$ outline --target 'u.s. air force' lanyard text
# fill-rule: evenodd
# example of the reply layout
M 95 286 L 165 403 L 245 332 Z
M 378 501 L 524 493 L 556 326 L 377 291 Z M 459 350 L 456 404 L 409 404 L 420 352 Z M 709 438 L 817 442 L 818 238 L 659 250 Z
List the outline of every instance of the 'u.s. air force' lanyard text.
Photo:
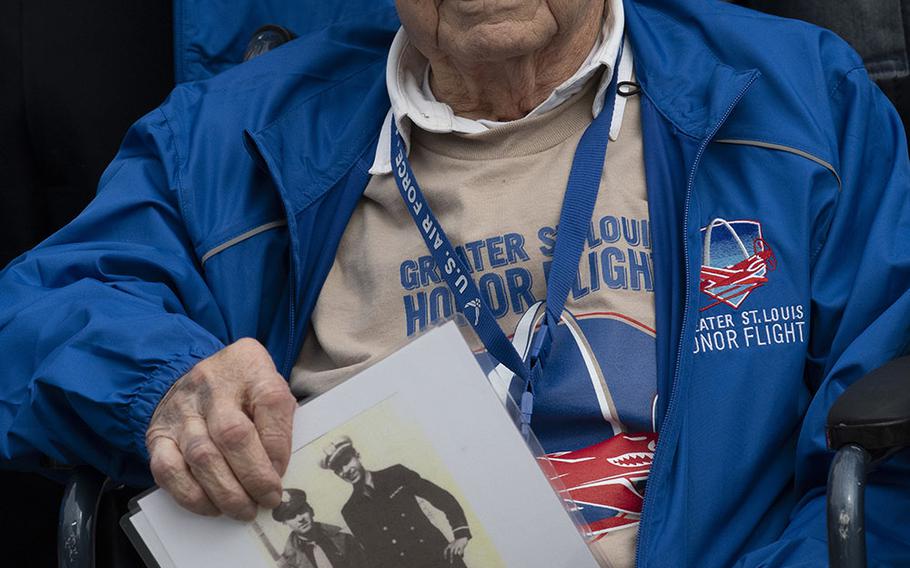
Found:
M 402 139 L 398 136 L 397 151 L 395 158 L 395 166 L 405 192 L 408 205 L 416 216 L 420 216 L 425 208 L 425 202 L 422 196 L 414 187 L 406 165 Z M 458 294 L 464 294 L 468 286 L 468 277 L 462 271 L 458 264 L 449 251 L 445 249 L 446 260 L 442 267 L 445 274 L 450 276 L 455 275 L 454 287 L 458 290 Z M 438 251 L 444 242 L 436 224 L 429 214 L 424 214 L 419 226 L 424 234 L 425 240 L 430 244 L 433 251 Z

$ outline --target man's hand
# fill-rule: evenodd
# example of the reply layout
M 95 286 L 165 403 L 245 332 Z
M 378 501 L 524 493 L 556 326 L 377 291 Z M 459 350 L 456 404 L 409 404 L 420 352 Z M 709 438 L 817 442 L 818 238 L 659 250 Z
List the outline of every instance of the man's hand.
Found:
M 466 537 L 460 537 L 462 538 L 457 538 L 453 541 L 445 548 L 443 553 L 445 558 L 450 564 L 454 563 L 455 559 L 463 557 L 465 548 L 470 540 Z
M 258 504 L 268 508 L 275 508 L 281 501 L 281 480 L 290 459 L 292 423 L 296 402 L 286 382 L 276 369 L 266 349 L 254 339 L 241 339 L 195 365 L 189 372 L 178 380 L 159 404 L 151 420 L 146 436 L 151 471 L 157 484 L 171 494 L 180 505 L 198 514 L 216 516 L 221 513 L 240 520 L 250 520 L 255 517 Z

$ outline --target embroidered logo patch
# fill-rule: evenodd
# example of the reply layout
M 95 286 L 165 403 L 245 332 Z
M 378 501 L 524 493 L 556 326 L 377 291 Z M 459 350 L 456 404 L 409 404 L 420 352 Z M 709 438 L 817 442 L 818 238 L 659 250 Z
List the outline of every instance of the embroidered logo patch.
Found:
M 704 241 L 702 264 L 700 275 L 700 291 L 708 296 L 712 301 L 699 310 L 704 311 L 719 305 L 726 305 L 737 310 L 750 294 L 768 282 L 768 273 L 776 269 L 776 258 L 770 246 L 763 236 L 761 222 L 750 220 L 738 220 L 730 221 L 720 218 L 715 218 L 705 227 L 701 229 Z

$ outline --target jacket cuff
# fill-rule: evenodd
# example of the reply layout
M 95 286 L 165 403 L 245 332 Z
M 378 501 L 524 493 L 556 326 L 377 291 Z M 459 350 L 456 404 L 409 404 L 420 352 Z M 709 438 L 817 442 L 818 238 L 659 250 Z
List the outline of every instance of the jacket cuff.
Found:
M 220 345 L 212 346 L 208 350 L 194 349 L 185 354 L 177 356 L 167 363 L 163 364 L 150 374 L 132 395 L 130 403 L 128 420 L 132 438 L 131 445 L 132 452 L 148 463 L 149 457 L 145 442 L 145 436 L 152 416 L 159 403 L 176 381 L 183 376 L 199 362 L 224 347 Z
M 462 526 L 453 528 L 453 535 L 455 539 L 464 538 L 471 539 L 472 535 L 470 530 L 468 526 Z

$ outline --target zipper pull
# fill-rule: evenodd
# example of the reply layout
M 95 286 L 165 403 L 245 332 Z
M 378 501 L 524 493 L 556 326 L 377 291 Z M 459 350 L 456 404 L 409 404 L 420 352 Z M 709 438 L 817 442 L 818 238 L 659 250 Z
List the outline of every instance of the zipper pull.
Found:
M 520 431 L 525 441 L 529 441 L 531 433 L 531 420 L 533 412 L 533 401 L 534 397 L 531 388 L 531 383 L 528 381 L 528 386 L 521 396 L 520 409 Z
M 533 369 L 534 366 L 541 364 L 545 361 L 549 350 L 550 341 L 549 340 L 549 328 L 547 324 L 543 323 L 533 338 L 528 357 L 529 367 Z

